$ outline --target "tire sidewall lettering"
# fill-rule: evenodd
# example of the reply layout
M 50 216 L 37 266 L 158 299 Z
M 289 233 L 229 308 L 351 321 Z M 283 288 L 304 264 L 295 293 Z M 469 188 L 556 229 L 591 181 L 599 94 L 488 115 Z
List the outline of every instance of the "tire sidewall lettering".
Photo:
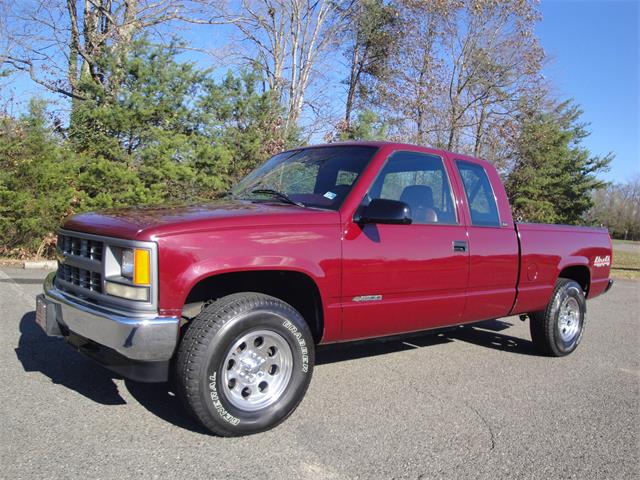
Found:
M 284 328 L 288 330 L 295 338 L 299 345 L 301 354 L 301 369 L 303 373 L 307 373 L 309 368 L 309 360 L 308 349 L 306 341 L 297 326 L 290 321 L 286 319 L 282 324 Z
M 232 425 L 237 426 L 241 420 L 229 413 L 221 403 L 217 388 L 217 372 L 214 371 L 209 377 L 209 394 L 214 408 L 221 418 Z

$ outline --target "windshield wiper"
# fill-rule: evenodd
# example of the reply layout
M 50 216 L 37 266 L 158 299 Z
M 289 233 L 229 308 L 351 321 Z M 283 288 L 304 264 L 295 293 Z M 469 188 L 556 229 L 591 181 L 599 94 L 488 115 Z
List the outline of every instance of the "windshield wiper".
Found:
M 255 189 L 250 192 L 253 194 L 265 194 L 274 196 L 278 198 L 287 203 L 295 205 L 304 208 L 307 206 L 302 203 L 292 199 L 285 193 L 272 189 Z

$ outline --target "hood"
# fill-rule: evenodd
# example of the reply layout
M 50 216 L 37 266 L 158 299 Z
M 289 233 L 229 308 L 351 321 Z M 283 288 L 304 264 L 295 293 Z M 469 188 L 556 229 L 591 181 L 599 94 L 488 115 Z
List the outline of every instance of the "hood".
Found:
M 235 200 L 222 200 L 206 204 L 125 208 L 86 213 L 73 216 L 65 223 L 63 228 L 82 232 L 119 238 L 147 240 L 153 237 L 199 230 L 267 225 L 339 223 L 339 212 L 307 208 L 303 208 L 293 205 L 268 202 L 254 202 Z

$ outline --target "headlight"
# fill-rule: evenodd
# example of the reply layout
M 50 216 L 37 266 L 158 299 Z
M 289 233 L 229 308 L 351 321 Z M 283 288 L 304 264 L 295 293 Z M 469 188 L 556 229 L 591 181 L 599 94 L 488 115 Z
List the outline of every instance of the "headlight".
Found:
M 123 249 L 121 252 L 121 263 L 120 261 L 121 276 L 130 280 L 136 285 L 150 285 L 150 254 L 149 250 L 135 248 L 137 249 Z
M 130 249 L 123 249 L 121 253 L 121 260 L 120 264 L 122 277 L 124 277 L 130 280 L 133 280 L 134 272 L 134 250 Z

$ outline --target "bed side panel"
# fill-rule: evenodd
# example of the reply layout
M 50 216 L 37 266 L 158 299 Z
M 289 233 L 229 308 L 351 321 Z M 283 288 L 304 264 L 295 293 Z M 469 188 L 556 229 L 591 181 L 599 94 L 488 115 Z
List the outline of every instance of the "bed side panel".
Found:
M 546 308 L 558 277 L 563 269 L 574 266 L 585 266 L 589 269 L 590 285 L 587 298 L 592 298 L 604 292 L 608 283 L 611 261 L 611 241 L 606 229 L 599 229 L 558 225 L 530 224 L 517 224 L 521 248 L 521 265 L 517 301 L 511 314 L 534 312 Z

